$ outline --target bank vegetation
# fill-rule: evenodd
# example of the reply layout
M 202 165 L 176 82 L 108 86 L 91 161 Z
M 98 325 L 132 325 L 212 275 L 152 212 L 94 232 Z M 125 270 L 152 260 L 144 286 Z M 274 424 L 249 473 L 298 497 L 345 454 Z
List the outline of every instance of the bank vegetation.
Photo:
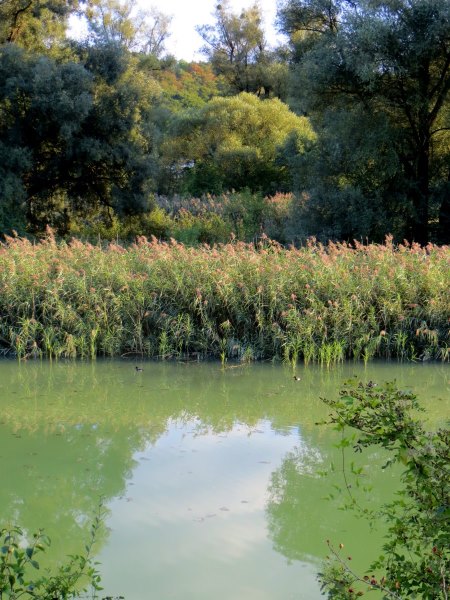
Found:
M 9 238 L 0 248 L 0 344 L 3 354 L 24 358 L 85 358 L 125 356 L 186 359 L 215 358 L 243 361 L 269 359 L 329 365 L 347 359 L 367 361 L 375 357 L 415 360 L 450 360 L 450 247 L 444 246 L 394 245 L 389 237 L 384 244 L 330 243 L 326 246 L 311 240 L 306 246 L 286 248 L 263 237 L 257 245 L 234 241 L 224 244 L 190 247 L 175 241 L 163 242 L 142 237 L 128 247 L 112 242 L 105 245 L 78 241 L 57 242 L 50 231 L 46 238 L 37 244 L 23 238 Z

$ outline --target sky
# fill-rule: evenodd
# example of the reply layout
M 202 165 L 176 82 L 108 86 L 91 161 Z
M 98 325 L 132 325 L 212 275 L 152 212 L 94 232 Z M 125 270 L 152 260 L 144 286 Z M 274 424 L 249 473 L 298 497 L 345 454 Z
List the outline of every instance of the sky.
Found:
M 173 17 L 170 29 L 172 33 L 166 42 L 167 52 L 176 56 L 176 58 L 189 61 L 202 59 L 202 55 L 198 50 L 205 44 L 195 30 L 195 26 L 215 22 L 212 13 L 219 0 L 138 0 L 139 7 L 147 9 L 153 6 L 162 12 Z M 274 23 L 276 12 L 276 0 L 259 0 L 264 20 L 264 27 L 269 45 L 274 45 L 279 37 L 276 33 Z M 237 13 L 253 4 L 255 0 L 229 0 L 233 11 Z

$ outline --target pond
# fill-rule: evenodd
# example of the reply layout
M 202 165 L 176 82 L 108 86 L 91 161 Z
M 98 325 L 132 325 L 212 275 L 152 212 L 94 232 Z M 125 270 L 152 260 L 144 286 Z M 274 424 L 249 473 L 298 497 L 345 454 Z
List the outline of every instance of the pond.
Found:
M 142 372 L 135 371 L 135 363 L 124 361 L 25 363 L 0 361 L 0 488 L 1 524 L 13 521 L 30 531 L 43 527 L 53 540 L 46 559 L 48 565 L 64 555 L 81 551 L 88 536 L 90 520 L 102 496 L 108 515 L 96 549 L 105 590 L 102 595 L 123 595 L 128 600 L 154 599 L 283 600 L 294 598 L 313 600 L 321 597 L 316 574 L 327 551 L 326 539 L 344 543 L 356 569 L 361 568 L 377 555 L 383 531 L 357 519 L 353 512 L 341 510 L 345 497 L 335 486 L 342 486 L 341 455 L 335 447 L 337 433 L 328 427 L 315 425 L 328 414 L 319 397 L 335 397 L 344 381 L 355 374 L 363 381 L 393 381 L 417 393 L 427 410 L 426 415 L 431 428 L 450 418 L 450 366 L 438 364 L 373 363 L 366 366 L 351 363 L 329 370 L 316 367 L 296 368 L 301 381 L 294 381 L 290 368 L 268 364 L 220 366 L 216 363 L 144 363 Z M 374 507 L 392 496 L 398 483 L 398 472 L 380 469 L 384 456 L 371 449 L 358 460 L 367 467 L 366 481 L 358 492 L 360 501 Z M 335 469 L 325 476 L 333 462 Z

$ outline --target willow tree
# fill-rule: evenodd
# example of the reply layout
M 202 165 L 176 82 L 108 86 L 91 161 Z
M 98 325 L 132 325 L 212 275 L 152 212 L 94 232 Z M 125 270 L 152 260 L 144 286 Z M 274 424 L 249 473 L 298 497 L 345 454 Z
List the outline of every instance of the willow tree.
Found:
M 229 87 L 231 93 L 250 92 L 262 95 L 269 96 L 274 86 L 270 80 L 270 72 L 275 58 L 268 48 L 263 27 L 263 21 L 261 9 L 256 3 L 238 13 L 232 12 L 229 0 L 225 0 L 217 4 L 214 13 L 215 23 L 211 25 L 199 25 L 196 29 L 205 42 L 202 51 L 212 66 L 217 75 L 224 77 Z
M 30 54 L 12 43 L 0 48 L 0 231 L 21 226 L 38 233 L 48 224 L 67 234 L 72 219 L 133 214 L 147 210 L 151 204 L 151 190 L 154 184 L 155 166 L 153 158 L 154 127 L 152 112 L 160 93 L 159 85 L 139 68 L 138 61 L 114 47 L 88 47 L 81 57 L 84 63 L 60 62 L 44 56 Z
M 287 0 L 280 6 L 279 19 L 282 30 L 290 36 L 293 62 L 292 93 L 297 108 L 312 117 L 322 139 L 322 158 L 328 154 L 329 158 L 322 161 L 322 172 L 312 169 L 311 180 L 323 179 L 322 191 L 331 190 L 335 200 L 328 202 L 328 218 L 333 219 L 333 213 L 345 212 L 349 191 L 359 197 L 357 204 L 376 203 L 374 222 L 382 217 L 386 227 L 397 223 L 398 233 L 423 244 L 428 241 L 433 224 L 439 217 L 442 242 L 449 240 L 444 225 L 448 208 L 447 194 L 450 171 L 450 136 L 449 101 L 450 79 L 450 3 L 446 0 Z M 312 203 L 320 217 L 323 195 L 311 189 Z M 354 149 L 355 132 L 361 143 Z M 336 189 L 344 190 L 342 195 L 336 194 Z M 333 135 L 333 130 L 339 131 L 339 137 Z
M 47 53 L 54 44 L 64 40 L 68 22 L 68 17 L 75 12 L 79 4 L 77 0 L 0 0 L 0 44 L 13 43 L 32 51 Z
M 89 0 L 88 4 L 84 13 L 92 41 L 97 44 L 115 44 L 128 50 L 149 54 L 159 57 L 164 53 L 166 40 L 170 34 L 170 25 L 172 18 L 152 6 L 147 10 L 139 9 L 136 0 Z
M 215 97 L 201 108 L 180 114 L 173 124 L 173 128 L 163 147 L 163 157 L 168 173 L 176 174 L 187 184 L 189 192 L 197 194 L 247 188 L 252 191 L 273 192 L 290 186 L 290 171 L 281 159 L 283 147 L 288 141 L 294 145 L 298 153 L 305 153 L 314 143 L 314 134 L 307 118 L 296 116 L 284 103 L 277 99 L 261 100 L 254 95 L 245 92 L 233 97 Z

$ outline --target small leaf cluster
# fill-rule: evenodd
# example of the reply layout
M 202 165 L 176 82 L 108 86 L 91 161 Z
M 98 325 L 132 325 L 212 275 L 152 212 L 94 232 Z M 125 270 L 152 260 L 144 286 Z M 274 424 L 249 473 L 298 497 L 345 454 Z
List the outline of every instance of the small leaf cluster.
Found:
M 69 556 L 66 562 L 61 565 L 55 573 L 45 572 L 40 574 L 40 565 L 36 557 L 52 544 L 50 538 L 41 530 L 33 534 L 31 542 L 27 540 L 26 532 L 18 526 L 7 527 L 0 529 L 0 600 L 6 598 L 13 600 L 20 598 L 42 600 L 65 600 L 82 597 L 89 591 L 92 598 L 97 598 L 97 592 L 101 590 L 100 577 L 97 567 L 97 563 L 92 560 L 92 549 L 104 516 L 100 514 L 94 517 L 91 528 L 91 535 L 83 554 Z
M 383 574 L 377 580 L 374 575 L 359 576 L 351 569 L 347 560 L 329 544 L 332 555 L 319 578 L 329 598 L 353 598 L 364 590 L 379 589 L 383 598 L 420 598 L 424 600 L 448 599 L 449 589 L 450 555 L 450 429 L 440 429 L 433 432 L 427 431 L 418 416 L 422 410 L 414 393 L 398 390 L 394 382 L 379 386 L 372 382 L 366 384 L 349 382 L 340 393 L 338 400 L 324 400 L 332 409 L 328 421 L 342 432 L 348 426 L 357 431 L 353 439 L 353 451 L 362 452 L 365 447 L 379 446 L 390 453 L 390 458 L 384 467 L 397 463 L 403 467 L 400 490 L 393 501 L 382 506 L 380 517 L 388 526 L 382 555 L 368 568 L 367 573 L 377 572 Z

